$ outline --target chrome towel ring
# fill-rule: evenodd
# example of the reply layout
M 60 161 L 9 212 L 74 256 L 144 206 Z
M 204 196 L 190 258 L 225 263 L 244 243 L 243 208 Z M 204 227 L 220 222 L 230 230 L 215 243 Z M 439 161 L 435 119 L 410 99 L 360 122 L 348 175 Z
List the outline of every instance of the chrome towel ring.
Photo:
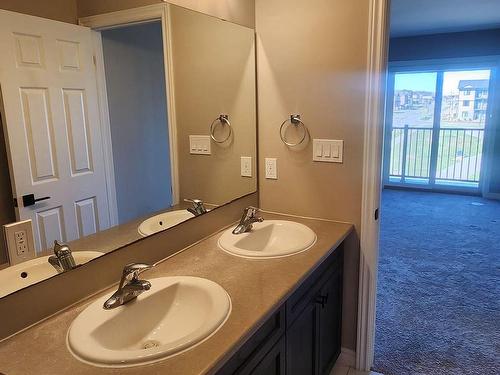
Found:
M 301 119 L 301 116 L 298 114 L 292 114 L 289 119 L 287 119 L 281 124 L 280 129 L 280 137 L 284 144 L 285 143 L 287 146 L 292 147 L 297 146 L 303 143 L 308 133 L 308 130 L 306 126 Z M 303 133 L 302 137 L 298 142 L 294 143 L 289 142 L 286 140 L 284 132 L 288 126 L 284 126 L 288 123 L 297 127 L 302 127 L 303 129 Z
M 231 124 L 229 120 L 229 116 L 225 114 L 221 114 L 213 121 L 210 127 L 210 135 L 212 140 L 217 143 L 223 143 L 225 142 L 231 137 L 232 133 L 232 129 Z M 227 125 L 229 129 L 229 133 L 226 138 L 225 138 L 221 140 L 216 138 L 214 133 L 216 125 L 219 121 L 223 126 Z

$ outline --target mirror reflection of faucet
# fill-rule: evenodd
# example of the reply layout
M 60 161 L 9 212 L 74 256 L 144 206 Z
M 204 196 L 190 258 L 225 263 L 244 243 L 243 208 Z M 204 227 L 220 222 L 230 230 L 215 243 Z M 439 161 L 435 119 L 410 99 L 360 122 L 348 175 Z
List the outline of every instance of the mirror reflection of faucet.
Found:
M 204 214 L 208 211 L 205 206 L 203 201 L 198 199 L 184 199 L 185 202 L 188 202 L 193 204 L 193 206 L 186 209 L 189 211 L 189 212 L 196 216 L 198 216 Z
M 55 240 L 53 250 L 55 254 L 48 258 L 48 262 L 55 268 L 58 273 L 62 273 L 68 271 L 77 267 L 76 263 L 72 254 L 72 252 L 68 245 L 59 243 L 57 240 Z

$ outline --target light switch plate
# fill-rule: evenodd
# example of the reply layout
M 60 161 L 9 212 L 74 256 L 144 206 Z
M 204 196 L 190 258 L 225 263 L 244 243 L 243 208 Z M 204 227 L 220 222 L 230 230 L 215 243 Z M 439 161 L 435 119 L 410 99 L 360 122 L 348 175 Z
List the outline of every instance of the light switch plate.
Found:
M 190 148 L 190 154 L 194 154 L 209 155 L 211 154 L 211 143 L 210 136 L 200 135 L 191 135 L 189 136 Z
M 34 258 L 36 257 L 33 233 L 31 220 L 26 220 L 9 224 L 3 226 L 4 230 L 4 235 L 9 259 L 9 263 L 11 266 Z
M 265 158 L 265 178 L 268 179 L 278 179 L 277 172 L 277 159 L 275 158 Z
M 248 157 L 242 156 L 241 159 L 241 176 L 244 177 L 252 177 L 252 157 Z
M 313 139 L 313 161 L 325 162 L 338 163 L 343 163 L 343 140 L 317 139 Z

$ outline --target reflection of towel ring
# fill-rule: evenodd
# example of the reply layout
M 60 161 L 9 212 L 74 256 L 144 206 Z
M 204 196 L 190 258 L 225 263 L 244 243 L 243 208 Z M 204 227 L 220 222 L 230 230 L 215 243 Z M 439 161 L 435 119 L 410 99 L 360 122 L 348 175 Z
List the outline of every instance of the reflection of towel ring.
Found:
M 232 128 L 229 119 L 228 115 L 224 114 L 221 114 L 213 121 L 210 127 L 210 135 L 212 140 L 217 143 L 223 143 L 225 142 L 231 137 L 232 133 Z M 229 128 L 229 133 L 227 137 L 222 140 L 217 139 L 214 134 L 215 128 L 217 122 L 220 122 L 222 125 L 227 124 Z
M 307 127 L 305 125 L 301 120 L 301 116 L 298 114 L 294 114 L 290 115 L 290 119 L 285 120 L 281 125 L 280 128 L 280 137 L 281 139 L 287 146 L 292 147 L 297 146 L 303 143 L 308 133 Z M 289 122 L 293 125 L 297 127 L 301 126 L 303 129 L 303 135 L 301 139 L 296 143 L 291 143 L 287 141 L 284 134 L 284 130 L 288 127 L 284 125 L 288 123 Z

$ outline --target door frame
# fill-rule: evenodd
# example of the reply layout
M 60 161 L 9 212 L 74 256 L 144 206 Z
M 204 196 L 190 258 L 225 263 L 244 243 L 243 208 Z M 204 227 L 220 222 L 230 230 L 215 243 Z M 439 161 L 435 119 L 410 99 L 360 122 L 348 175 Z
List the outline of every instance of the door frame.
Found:
M 452 187 L 435 185 L 429 186 L 410 184 L 388 183 L 388 163 L 390 156 L 390 147 L 385 147 L 390 144 L 388 127 L 392 125 L 392 118 L 388 119 L 388 116 L 392 114 L 392 106 L 387 105 L 386 112 L 386 119 L 384 122 L 384 135 L 383 184 L 390 186 L 404 186 L 410 188 L 447 192 L 459 192 L 467 194 L 482 195 L 486 197 L 491 197 L 489 190 L 490 172 L 489 165 L 493 152 L 495 128 L 494 121 L 498 116 L 498 110 L 494 104 L 497 93 L 498 86 L 497 82 L 498 78 L 498 70 L 500 67 L 500 56 L 476 56 L 472 57 L 400 61 L 393 61 L 388 64 L 388 75 L 387 98 L 392 94 L 394 74 L 404 72 L 437 72 L 438 77 L 436 85 L 436 94 L 439 90 L 439 74 L 446 70 L 470 70 L 472 65 L 474 66 L 473 70 L 487 69 L 490 70 L 490 82 L 488 102 L 488 115 L 485 122 L 484 131 L 483 158 L 482 156 L 479 184 L 477 188 Z M 437 110 L 433 116 L 436 117 Z
M 383 130 L 388 56 L 390 0 L 369 0 L 369 13 L 366 80 L 365 89 L 366 94 L 365 105 L 362 191 L 359 278 L 356 354 L 355 367 L 360 370 L 369 371 L 373 363 L 374 353 L 375 324 L 379 237 L 379 211 L 382 183 L 382 166 Z
M 103 58 L 102 41 L 100 31 L 110 29 L 123 27 L 129 25 L 160 21 L 162 26 L 162 34 L 165 76 L 165 91 L 167 100 L 165 104 L 167 109 L 172 188 L 172 205 L 179 204 L 179 179 L 177 145 L 177 133 L 175 107 L 174 82 L 170 17 L 170 4 L 163 3 L 85 17 L 77 19 L 79 24 L 94 29 L 94 51 L 96 62 L 96 71 L 100 110 L 103 135 L 103 145 L 105 152 L 106 174 L 109 184 L 108 194 L 110 201 L 114 202 L 115 218 L 117 222 L 117 211 L 115 183 L 112 150 L 109 114 Z

